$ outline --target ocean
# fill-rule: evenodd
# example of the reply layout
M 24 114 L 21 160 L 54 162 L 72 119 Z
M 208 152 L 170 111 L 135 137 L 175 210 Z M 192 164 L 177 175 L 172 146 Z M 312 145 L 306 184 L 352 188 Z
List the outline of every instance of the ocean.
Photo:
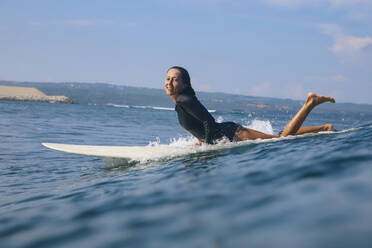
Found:
M 41 146 L 42 142 L 96 145 L 142 146 L 164 144 L 183 146 L 185 150 L 192 149 L 195 140 L 179 126 L 176 114 L 171 108 L 152 106 L 137 106 L 114 104 L 73 104 L 0 101 L 0 247 L 227 247 L 372 247 L 372 112 L 325 110 L 311 113 L 304 125 L 320 125 L 332 122 L 338 131 L 276 140 L 250 142 L 215 151 L 206 145 L 204 152 L 180 156 L 169 155 L 168 159 L 141 161 L 127 163 L 55 151 Z M 280 132 L 296 111 L 269 111 L 258 108 L 254 111 L 245 111 L 210 109 L 217 121 L 236 121 L 248 127 L 269 133 Z

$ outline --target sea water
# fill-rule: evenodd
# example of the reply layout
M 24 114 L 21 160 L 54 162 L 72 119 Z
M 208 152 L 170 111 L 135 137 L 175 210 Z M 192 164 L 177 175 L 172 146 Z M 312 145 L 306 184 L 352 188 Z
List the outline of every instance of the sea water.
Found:
M 142 108 L 116 105 L 74 105 L 1 101 L 0 106 L 0 247 L 358 247 L 372 247 L 372 117 L 369 113 L 349 112 L 315 112 L 310 114 L 304 125 L 320 125 L 332 122 L 338 131 L 334 132 L 275 140 L 250 142 L 238 146 L 225 143 L 219 144 L 224 150 L 204 145 L 205 151 L 182 156 L 170 155 L 168 159 L 123 163 L 92 157 L 69 154 L 47 149 L 40 144 L 46 142 L 94 145 L 116 145 L 131 146 L 164 145 L 184 147 L 185 151 L 194 149 L 195 140 L 179 126 L 176 114 L 172 109 L 147 106 Z M 226 111 L 221 113 L 218 109 L 211 112 L 217 121 L 236 121 L 248 127 L 268 133 L 277 133 L 282 129 L 295 112 L 258 110 L 253 112 Z

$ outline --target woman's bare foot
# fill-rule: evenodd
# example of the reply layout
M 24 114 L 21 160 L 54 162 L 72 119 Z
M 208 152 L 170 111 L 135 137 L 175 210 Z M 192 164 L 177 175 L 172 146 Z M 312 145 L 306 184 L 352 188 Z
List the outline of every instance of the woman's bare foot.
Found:
M 333 124 L 326 124 L 324 125 L 323 126 L 323 130 L 326 131 L 333 131 L 334 129 Z
M 306 103 L 309 103 L 313 105 L 313 107 L 314 107 L 325 102 L 330 102 L 335 103 L 335 99 L 331 97 L 327 96 L 319 95 L 310 92 L 309 94 L 308 92 L 308 97 Z

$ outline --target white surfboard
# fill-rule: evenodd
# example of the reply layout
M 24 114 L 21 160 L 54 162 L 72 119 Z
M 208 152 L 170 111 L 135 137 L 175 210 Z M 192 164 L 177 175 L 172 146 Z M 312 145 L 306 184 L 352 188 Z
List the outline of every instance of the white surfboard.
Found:
M 185 147 L 173 147 L 168 145 L 146 146 L 102 146 L 80 145 L 67 144 L 49 143 L 42 143 L 42 145 L 51 149 L 69 153 L 91 156 L 101 157 L 106 158 L 123 158 L 127 159 L 140 161 L 145 160 L 156 160 L 169 157 L 176 157 L 196 152 L 198 152 L 197 146 L 194 148 L 190 146 L 189 149 L 185 149 Z
M 151 161 L 165 159 L 174 158 L 197 153 L 214 151 L 219 150 L 225 150 L 231 148 L 245 146 L 252 144 L 272 142 L 277 142 L 277 141 L 310 137 L 323 134 L 330 134 L 343 133 L 358 130 L 358 128 L 352 128 L 347 130 L 327 132 L 313 133 L 295 136 L 291 136 L 269 139 L 248 140 L 239 142 L 224 142 L 214 145 L 207 145 L 197 146 L 192 144 L 179 146 L 175 145 L 167 145 L 159 144 L 154 146 L 150 145 L 146 146 L 103 146 L 81 145 L 50 143 L 41 143 L 46 147 L 56 150 L 69 153 L 91 156 L 106 158 L 116 158 L 140 161 Z

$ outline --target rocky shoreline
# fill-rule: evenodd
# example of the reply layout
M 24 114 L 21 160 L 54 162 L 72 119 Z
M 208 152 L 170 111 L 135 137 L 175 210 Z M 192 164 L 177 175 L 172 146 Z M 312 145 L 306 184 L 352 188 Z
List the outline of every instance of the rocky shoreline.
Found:
M 0 100 L 6 100 L 25 101 L 33 101 L 42 102 L 59 103 L 74 104 L 74 102 L 69 98 L 65 96 L 46 96 L 32 95 L 18 96 L 14 96 L 0 95 Z

